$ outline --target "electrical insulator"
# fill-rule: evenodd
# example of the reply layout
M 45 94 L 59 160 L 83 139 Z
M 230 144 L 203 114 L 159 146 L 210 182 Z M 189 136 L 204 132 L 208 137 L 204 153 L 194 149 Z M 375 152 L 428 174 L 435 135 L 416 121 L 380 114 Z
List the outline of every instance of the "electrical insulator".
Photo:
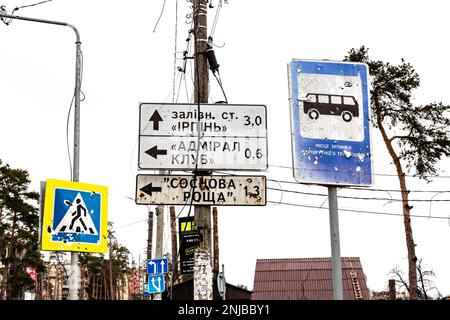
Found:
M 212 69 L 213 73 L 218 70 L 219 66 L 219 65 L 217 62 L 216 55 L 215 57 L 214 49 L 209 45 L 208 45 L 205 51 L 206 58 L 207 58 L 210 69 L 211 71 Z

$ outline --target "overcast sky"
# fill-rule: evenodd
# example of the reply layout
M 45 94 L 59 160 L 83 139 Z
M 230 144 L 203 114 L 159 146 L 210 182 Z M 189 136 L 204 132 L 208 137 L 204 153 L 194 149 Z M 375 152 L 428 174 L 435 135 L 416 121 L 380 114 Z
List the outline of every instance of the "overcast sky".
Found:
M 448 7 L 445 1 L 281 1 L 230 1 L 222 7 L 215 29 L 214 43 L 224 89 L 231 104 L 265 104 L 267 108 L 269 170 L 263 173 L 268 179 L 293 182 L 285 183 L 268 182 L 270 188 L 327 194 L 327 187 L 294 184 L 291 166 L 291 141 L 287 65 L 293 58 L 342 60 L 349 50 L 364 45 L 369 48 L 370 57 L 398 64 L 403 58 L 414 66 L 421 79 L 421 87 L 414 92 L 415 103 L 422 104 L 434 101 L 450 104 L 448 85 L 450 46 L 446 38 Z M 147 207 L 133 203 L 137 173 L 157 173 L 137 170 L 139 110 L 139 102 L 192 102 L 192 74 L 189 68 L 179 93 L 178 85 L 181 74 L 176 72 L 175 98 L 173 92 L 175 44 L 180 58 L 185 49 L 190 25 L 187 16 L 191 12 L 187 1 L 178 1 L 178 28 L 175 34 L 176 0 L 166 1 L 164 11 L 154 32 L 164 1 L 119 1 L 55 0 L 48 3 L 18 10 L 17 15 L 68 22 L 80 30 L 84 60 L 83 89 L 86 98 L 81 104 L 81 150 L 80 181 L 109 186 L 109 215 L 121 242 L 131 250 L 135 259 L 144 258 L 147 233 Z M 0 22 L 0 159 L 14 167 L 29 170 L 32 180 L 31 188 L 39 191 L 39 181 L 51 178 L 70 181 L 70 171 L 66 142 L 66 119 L 74 89 L 75 69 L 75 35 L 70 28 L 13 20 L 9 27 Z M 265 207 L 219 207 L 220 263 L 225 265 L 226 281 L 252 288 L 256 258 L 284 258 L 327 257 L 331 256 L 328 210 L 268 203 Z M 398 192 L 341 190 L 339 196 L 370 198 L 387 198 L 393 201 L 339 198 L 339 208 L 376 212 L 372 213 L 340 211 L 341 256 L 360 257 L 370 290 L 386 290 L 390 269 L 397 266 L 407 271 L 407 253 Z M 445 159 L 438 164 L 442 176 L 427 184 L 413 177 L 407 179 L 411 199 L 440 201 L 413 202 L 412 214 L 445 218 L 411 218 L 418 257 L 436 273 L 435 283 L 442 294 L 450 294 L 450 258 L 449 254 L 450 232 L 448 205 L 450 194 L 418 191 L 447 191 L 450 180 L 449 161 Z M 398 181 L 394 169 L 377 129 L 372 129 L 372 142 L 375 189 L 399 190 Z M 328 206 L 326 197 L 268 190 L 268 200 L 286 202 L 306 206 Z M 219 87 L 211 76 L 210 87 L 210 103 L 224 100 Z M 9 13 L 17 6 L 29 5 L 34 1 L 2 0 Z M 208 15 L 210 31 L 219 1 L 213 0 Z M 69 146 L 72 153 L 73 119 L 69 123 Z M 170 252 L 170 234 L 167 228 L 165 252 Z M 175 66 L 182 66 L 182 60 L 178 59 Z M 188 215 L 186 208 L 180 216 Z

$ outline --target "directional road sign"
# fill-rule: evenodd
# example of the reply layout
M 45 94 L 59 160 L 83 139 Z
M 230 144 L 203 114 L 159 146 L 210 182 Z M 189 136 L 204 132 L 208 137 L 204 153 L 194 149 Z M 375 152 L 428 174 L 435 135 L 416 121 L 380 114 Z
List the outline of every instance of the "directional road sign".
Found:
M 293 60 L 289 65 L 289 79 L 294 176 L 297 182 L 330 185 L 346 185 L 369 186 L 373 184 L 372 171 L 372 159 L 370 139 L 370 103 L 368 86 L 369 72 L 366 64 L 342 62 L 302 60 Z
M 135 200 L 137 204 L 166 205 L 183 205 L 191 202 L 196 205 L 215 205 L 219 206 L 232 205 L 262 206 L 266 204 L 266 176 L 204 176 L 182 175 L 137 175 L 136 183 L 137 183 Z
M 160 259 L 154 259 L 146 260 L 147 270 L 147 274 L 158 274 L 167 273 L 168 271 L 168 260 L 167 258 L 164 258 Z
M 267 138 L 266 105 L 256 105 L 200 104 L 200 108 L 197 104 L 163 104 L 141 103 L 140 112 L 138 167 L 142 169 L 162 169 L 197 170 L 204 169 L 263 170 L 267 169 Z
M 149 294 L 153 294 L 163 292 L 165 291 L 165 281 L 163 273 L 162 275 L 153 275 L 148 277 L 148 288 L 147 293 Z M 145 291 L 145 285 L 144 287 L 144 293 Z
M 41 241 L 41 250 L 58 251 L 72 251 L 105 253 L 107 249 L 107 221 L 108 191 L 107 187 L 83 183 L 68 181 L 54 180 L 48 179 L 46 183 Z

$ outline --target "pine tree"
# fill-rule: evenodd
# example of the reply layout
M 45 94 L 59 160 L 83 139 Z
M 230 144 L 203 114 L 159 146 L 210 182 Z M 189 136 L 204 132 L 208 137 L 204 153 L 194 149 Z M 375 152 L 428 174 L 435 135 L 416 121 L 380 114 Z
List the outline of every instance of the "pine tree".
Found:
M 110 222 L 108 235 L 109 237 L 109 257 L 107 260 L 103 254 L 83 253 L 79 254 L 80 267 L 87 271 L 87 280 L 86 291 L 88 295 L 88 299 L 108 299 L 113 300 L 121 298 L 121 284 L 124 284 L 127 275 L 129 271 L 128 261 L 129 251 L 127 248 L 119 243 L 116 235 L 112 228 L 112 224 Z
M 39 198 L 39 194 L 28 190 L 30 181 L 28 171 L 20 169 L 13 169 L 7 164 L 3 164 L 0 159 L 0 241 L 1 259 L 3 267 L 0 294 L 0 299 L 20 299 L 23 295 L 24 289 L 35 288 L 34 280 L 30 277 L 26 271 L 26 267 L 32 267 L 38 272 L 46 270 L 38 247 L 39 217 L 38 209 L 35 205 Z
M 415 170 L 415 175 L 422 179 L 429 180 L 429 175 L 437 174 L 436 166 L 441 157 L 450 155 L 450 140 L 449 129 L 450 121 L 447 117 L 450 107 L 440 102 L 433 102 L 426 105 L 413 105 L 411 97 L 412 91 L 420 86 L 419 76 L 415 71 L 411 64 L 407 63 L 402 59 L 400 65 L 393 65 L 388 62 L 370 60 L 367 49 L 363 46 L 358 49 L 351 49 L 345 59 L 346 61 L 361 62 L 368 64 L 371 77 L 371 105 L 373 124 L 381 133 L 383 140 L 395 166 L 401 191 L 405 232 L 408 256 L 408 267 L 409 291 L 410 299 L 417 299 L 418 295 L 416 265 L 418 260 L 416 256 L 410 214 L 412 208 L 409 204 L 408 198 L 409 194 L 406 183 L 404 165 L 407 171 Z

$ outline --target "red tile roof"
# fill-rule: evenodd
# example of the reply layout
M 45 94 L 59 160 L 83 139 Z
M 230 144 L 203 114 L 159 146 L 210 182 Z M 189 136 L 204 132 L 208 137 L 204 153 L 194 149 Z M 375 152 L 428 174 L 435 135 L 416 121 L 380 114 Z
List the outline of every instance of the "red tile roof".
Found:
M 257 259 L 256 266 L 252 300 L 333 300 L 332 281 L 331 258 L 292 258 L 290 259 Z M 360 260 L 358 257 L 341 257 L 344 298 L 346 300 L 355 300 L 359 288 L 360 296 L 365 300 L 370 299 L 370 294 L 368 289 Z M 354 276 L 351 275 L 352 269 Z

